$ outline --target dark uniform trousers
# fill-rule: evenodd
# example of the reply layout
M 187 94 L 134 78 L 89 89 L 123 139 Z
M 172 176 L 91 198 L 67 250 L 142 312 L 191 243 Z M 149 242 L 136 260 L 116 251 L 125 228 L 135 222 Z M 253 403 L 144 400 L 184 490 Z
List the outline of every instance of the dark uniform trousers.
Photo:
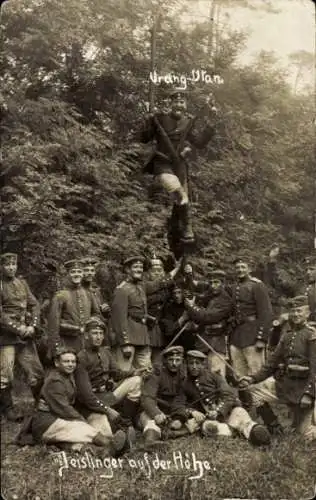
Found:
M 305 325 L 299 329 L 293 329 L 289 328 L 283 335 L 275 351 L 271 355 L 263 368 L 253 376 L 256 383 L 251 389 L 255 406 L 259 407 L 265 402 L 280 402 L 286 404 L 293 414 L 293 425 L 297 430 L 301 434 L 309 440 L 316 439 L 316 412 L 315 401 L 316 379 L 316 330 L 309 325 Z M 312 397 L 313 403 L 311 408 L 304 409 L 300 407 L 300 401 L 304 393 Z
M 15 278 L 11 280 L 2 280 L 1 285 L 1 324 L 0 347 L 0 380 L 1 390 L 9 389 L 13 381 L 15 361 L 18 363 L 26 374 L 28 385 L 32 388 L 37 386 L 43 379 L 44 375 L 44 371 L 39 358 L 36 347 L 35 342 L 30 338 L 24 340 L 18 336 L 18 328 L 25 324 L 26 318 L 26 312 L 29 311 L 31 318 L 30 325 L 37 326 L 39 319 L 39 308 L 38 303 L 29 288 L 28 284 L 22 279 Z M 13 335 L 14 328 L 17 335 Z

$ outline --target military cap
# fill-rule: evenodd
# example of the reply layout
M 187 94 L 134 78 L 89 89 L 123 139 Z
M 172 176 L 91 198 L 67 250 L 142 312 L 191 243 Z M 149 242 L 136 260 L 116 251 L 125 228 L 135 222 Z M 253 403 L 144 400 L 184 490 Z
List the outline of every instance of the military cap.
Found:
M 144 257 L 139 255 L 134 255 L 136 256 L 132 256 L 124 260 L 123 265 L 124 267 L 128 267 L 137 262 L 140 262 L 144 264 L 145 260 L 145 258 Z
M 89 320 L 86 322 L 85 327 L 86 331 L 88 331 L 94 328 L 100 328 L 104 330 L 106 327 L 105 323 L 102 320 L 102 319 L 97 316 L 91 316 Z
M 81 260 L 77 259 L 73 259 L 73 260 L 66 261 L 64 264 L 64 268 L 65 267 L 67 271 L 69 271 L 75 268 L 79 268 L 81 269 L 83 268 L 83 264 Z
M 216 268 L 212 270 L 209 273 L 210 278 L 213 278 L 224 279 L 226 275 L 225 271 L 224 271 L 220 269 Z
M 59 358 L 61 355 L 66 354 L 73 354 L 77 357 L 76 351 L 74 349 L 66 347 L 65 345 L 57 345 L 55 349 L 54 348 L 53 357 L 54 359 Z
M 253 259 L 250 256 L 243 254 L 240 255 L 234 258 L 233 263 L 234 264 L 236 265 L 238 263 L 244 263 L 248 265 L 252 266 L 254 262 L 253 263 Z
M 301 295 L 290 299 L 289 302 L 289 306 L 292 308 L 307 306 L 308 306 L 308 300 L 307 296 L 303 295 Z
M 17 254 L 13 253 L 5 253 L 1 255 L 0 258 L 2 264 L 6 262 L 12 262 L 16 263 L 18 258 Z
M 179 355 L 183 356 L 184 354 L 184 348 L 181 346 L 173 346 L 166 348 L 163 352 L 162 350 L 162 354 L 164 357 L 168 357 L 174 355 Z
M 97 257 L 93 256 L 89 256 L 82 259 L 81 260 L 82 264 L 85 266 L 93 266 L 97 265 L 100 261 L 101 260 Z
M 188 93 L 186 89 L 182 88 L 174 88 L 170 90 L 169 89 L 168 95 L 171 100 L 182 99 L 186 98 Z
M 162 257 L 159 254 L 153 253 L 149 259 L 149 265 L 150 267 L 155 265 L 159 265 L 159 264 L 163 266 L 164 265 L 164 261 Z
M 186 356 L 189 357 L 200 359 L 206 359 L 207 357 L 204 353 L 198 350 L 189 350 L 191 351 L 187 351 Z

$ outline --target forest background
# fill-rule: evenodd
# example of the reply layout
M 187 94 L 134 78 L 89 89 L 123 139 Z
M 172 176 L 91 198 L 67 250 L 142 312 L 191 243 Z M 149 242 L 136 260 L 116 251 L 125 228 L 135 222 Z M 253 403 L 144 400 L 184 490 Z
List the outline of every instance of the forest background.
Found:
M 142 163 L 149 149 L 135 141 L 135 135 L 144 117 L 144 103 L 149 101 L 150 35 L 153 19 L 157 19 L 156 69 L 159 74 L 171 73 L 189 75 L 193 69 L 204 69 L 207 73 L 220 75 L 224 83 L 211 86 L 199 81 L 190 93 L 189 110 L 192 114 L 203 112 L 205 100 L 212 90 L 219 109 L 216 138 L 195 158 L 191 170 L 194 224 L 198 243 L 194 261 L 196 272 L 202 273 L 210 253 L 214 252 L 226 269 L 236 252 L 244 251 L 259 264 L 266 257 L 273 242 L 280 244 L 282 265 L 299 280 L 302 276 L 304 257 L 313 251 L 313 214 L 315 202 L 315 180 L 313 88 L 307 86 L 297 90 L 301 74 L 313 64 L 312 54 L 300 50 L 291 56 L 292 71 L 296 67 L 295 84 L 291 86 L 284 70 L 277 65 L 277 55 L 262 51 L 252 64 L 241 64 L 239 57 L 245 46 L 248 34 L 228 23 L 222 9 L 240 6 L 252 8 L 276 9 L 277 3 L 242 0 L 210 0 L 210 19 L 192 18 L 192 22 L 183 21 L 188 2 L 144 0 L 93 0 L 18 0 L 5 3 L 2 9 L 0 70 L 1 92 L 1 239 L 3 251 L 17 251 L 21 256 L 21 270 L 39 297 L 46 295 L 53 274 L 62 272 L 61 264 L 66 259 L 91 253 L 102 258 L 101 281 L 108 294 L 120 278 L 120 263 L 132 251 L 142 251 L 149 245 L 167 256 L 166 221 L 171 209 L 170 202 L 142 171 Z M 224 222 L 218 226 L 213 217 L 216 210 L 222 210 Z

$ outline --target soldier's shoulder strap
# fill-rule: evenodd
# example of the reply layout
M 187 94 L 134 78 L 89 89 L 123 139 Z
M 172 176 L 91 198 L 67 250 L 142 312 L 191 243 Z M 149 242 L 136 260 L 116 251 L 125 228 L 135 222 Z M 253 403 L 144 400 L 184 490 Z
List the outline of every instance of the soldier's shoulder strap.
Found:
M 252 282 L 259 283 L 263 283 L 262 280 L 259 279 L 253 276 L 251 276 L 250 279 Z
M 125 288 L 128 284 L 129 283 L 125 280 L 124 280 L 118 285 L 117 285 L 116 289 L 118 289 Z

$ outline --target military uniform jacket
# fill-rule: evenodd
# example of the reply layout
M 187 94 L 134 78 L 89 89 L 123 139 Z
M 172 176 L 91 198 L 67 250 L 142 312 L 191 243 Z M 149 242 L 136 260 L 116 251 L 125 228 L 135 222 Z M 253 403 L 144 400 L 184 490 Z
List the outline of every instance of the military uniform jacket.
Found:
M 81 331 L 92 314 L 100 315 L 100 310 L 91 292 L 81 286 L 79 287 L 71 287 L 58 291 L 52 299 L 48 316 L 47 327 L 48 337 L 50 345 L 53 346 L 60 342 L 60 337 L 79 337 L 83 335 Z
M 203 412 L 207 409 L 209 410 L 216 409 L 218 412 L 218 419 L 223 421 L 228 418 L 233 408 L 241 405 L 232 388 L 227 383 L 224 378 L 217 374 L 206 369 L 199 377 L 195 378 L 188 376 L 184 384 L 184 388 L 187 404 L 193 409 Z
M 116 344 L 121 346 L 130 344 L 137 346 L 145 346 L 149 345 L 149 339 L 148 330 L 146 325 L 147 319 L 147 302 L 146 293 L 143 283 L 136 284 L 128 281 L 123 281 L 115 290 L 111 310 L 111 325 Z
M 255 344 L 257 340 L 261 340 L 267 342 L 272 323 L 272 308 L 267 288 L 263 282 L 254 277 L 250 277 L 241 282 L 233 285 L 232 292 L 234 311 L 236 326 L 232 331 L 230 343 L 238 348 L 244 348 Z
M 256 383 L 264 380 L 270 376 L 274 376 L 276 380 L 276 390 L 278 397 L 286 403 L 298 405 L 304 393 L 315 398 L 316 370 L 316 330 L 307 324 L 299 328 L 294 328 L 289 325 L 288 330 L 284 332 L 274 352 L 271 354 L 266 363 L 258 373 L 253 376 Z
M 179 320 L 182 315 L 185 311 L 184 303 L 178 304 L 171 300 L 170 302 L 168 301 L 163 309 L 160 321 L 160 327 L 162 332 L 164 336 L 164 343 L 168 344 L 180 330 L 184 325 L 180 326 Z M 183 346 L 185 350 L 194 349 L 196 344 L 196 339 L 194 334 L 197 330 L 194 328 L 192 328 L 193 324 L 191 323 L 191 329 L 189 325 L 182 334 L 178 337 L 177 344 Z
M 310 310 L 310 320 L 314 322 L 316 322 L 316 282 L 307 286 L 306 293 Z
M 227 321 L 232 313 L 233 306 L 232 299 L 228 292 L 223 288 L 218 295 L 214 295 L 210 300 L 206 308 L 202 308 L 194 305 L 187 308 L 189 316 L 191 319 L 202 326 L 200 333 L 217 352 L 225 354 L 226 352 L 226 343 L 225 336 L 227 333 Z M 198 338 L 196 341 L 196 348 L 203 352 L 207 352 L 207 347 Z
M 187 413 L 185 409 L 184 380 L 184 374 L 182 369 L 176 373 L 172 373 L 164 366 L 159 367 L 155 367 L 155 371 L 149 377 L 144 380 L 143 385 L 140 403 L 142 408 L 151 419 L 162 412 L 166 414 L 177 414 L 178 417 L 185 417 Z
M 164 306 L 169 298 L 170 294 L 170 287 L 174 280 L 167 278 L 159 280 L 147 280 L 145 284 L 145 289 L 147 298 L 148 314 L 157 319 L 152 325 L 148 326 L 148 330 L 150 342 L 150 346 L 155 347 L 162 347 L 164 343 L 163 333 L 161 331 L 159 322 L 162 312 Z
M 110 379 L 114 381 L 120 381 L 132 375 L 132 373 L 125 372 L 119 369 L 109 347 L 103 346 L 95 349 L 91 347 L 83 350 L 79 352 L 78 357 L 79 364 L 76 373 L 76 383 L 78 390 L 78 399 L 84 402 L 87 400 L 91 391 L 108 406 L 111 406 L 117 402 L 113 394 L 107 387 L 107 383 Z
M 158 113 L 156 116 L 162 126 L 167 134 L 176 152 L 179 153 L 182 151 L 177 151 L 182 140 L 182 136 L 186 133 L 186 130 L 190 130 L 186 137 L 186 141 L 198 148 L 204 148 L 214 134 L 215 130 L 212 125 L 207 124 L 203 132 L 199 135 L 195 133 L 193 127 L 191 127 L 194 122 L 193 116 L 184 115 L 180 120 L 176 120 L 171 114 L 166 114 Z M 173 173 L 179 176 L 179 172 L 176 171 L 171 158 L 170 159 L 169 151 L 159 130 L 152 115 L 144 125 L 143 129 L 140 134 L 140 138 L 142 142 L 146 143 L 155 139 L 158 143 L 155 151 L 145 166 L 145 171 L 154 175 L 158 175 L 164 173 Z M 179 180 L 183 183 L 183 178 Z M 185 147 L 183 143 L 182 148 Z
M 33 418 L 32 425 L 32 432 L 34 437 L 39 440 L 44 433 L 58 418 L 70 421 L 85 421 L 84 417 L 76 410 L 75 405 L 78 396 L 78 392 L 75 380 L 75 375 L 67 375 L 62 373 L 56 369 L 52 369 L 48 374 L 45 379 L 41 392 L 37 410 Z M 85 397 L 81 395 L 81 400 L 91 412 L 102 413 L 106 413 L 104 405 L 92 392 L 87 392 Z
M 29 324 L 35 327 L 39 325 L 40 310 L 38 302 L 32 293 L 26 281 L 15 277 L 12 279 L 1 279 L 0 296 L 1 294 L 0 311 L 1 332 L 0 337 L 0 346 L 8 345 L 23 344 L 23 341 L 20 339 L 17 328 L 26 322 L 26 313 L 30 312 L 30 319 Z

